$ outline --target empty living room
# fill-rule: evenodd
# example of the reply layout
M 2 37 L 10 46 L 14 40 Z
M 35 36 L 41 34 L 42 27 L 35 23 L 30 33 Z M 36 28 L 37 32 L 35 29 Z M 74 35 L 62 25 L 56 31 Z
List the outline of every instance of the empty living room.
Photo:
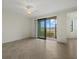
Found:
M 77 0 L 2 0 L 2 59 L 77 59 Z

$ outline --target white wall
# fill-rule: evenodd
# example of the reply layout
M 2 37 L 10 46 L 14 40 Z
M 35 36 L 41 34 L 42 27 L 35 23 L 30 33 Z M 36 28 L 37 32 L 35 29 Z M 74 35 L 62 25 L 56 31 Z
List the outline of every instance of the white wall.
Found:
M 66 37 L 66 17 L 67 17 L 65 13 L 60 13 L 62 14 L 57 15 L 57 41 L 62 42 L 67 42 Z
M 67 15 L 65 13 L 56 14 L 51 16 L 57 16 L 57 19 L 56 20 L 57 20 L 57 41 L 59 41 L 60 42 L 61 41 L 61 42 L 67 42 L 67 40 L 66 40 L 66 34 L 65 34 L 66 33 L 66 25 L 65 24 L 67 23 L 65 21 L 67 17 Z M 36 36 L 37 37 L 37 31 L 34 30 L 35 29 L 35 23 L 34 22 L 37 22 L 37 21 L 34 21 L 34 20 L 37 20 L 39 18 L 33 20 L 34 22 L 33 22 L 33 25 L 32 26 L 33 26 L 33 31 L 32 31 L 33 36 Z M 43 16 L 43 17 L 47 17 L 47 16 Z M 37 27 L 36 27 L 36 30 L 37 30 Z M 42 17 L 39 17 L 42 18 Z M 37 23 L 36 24 L 37 25 Z
M 77 38 L 77 12 L 75 11 L 73 12 L 71 12 L 67 14 L 67 38 Z M 71 27 L 72 29 L 71 25 L 71 22 L 73 21 L 73 32 L 71 32 Z
M 17 12 L 8 11 L 10 10 L 6 11 L 7 10 L 4 11 L 3 9 L 2 22 L 2 42 L 4 43 L 13 41 L 25 38 L 31 37 L 32 35 L 32 30 L 31 32 L 32 26 L 32 19 L 31 19 L 28 17 L 15 13 Z
M 38 18 L 42 18 L 46 17 L 44 18 L 48 17 L 57 16 L 57 40 L 58 42 L 62 42 L 66 43 L 67 42 L 68 34 L 67 29 L 69 25 L 67 23 L 68 19 L 67 18 L 67 13 L 74 12 L 75 10 L 76 9 L 72 10 L 62 11 L 61 12 L 55 13 L 50 14 L 41 16 L 36 18 L 35 20 L 37 20 Z M 33 31 L 33 35 L 34 35 L 38 32 L 35 31 Z M 68 26 L 67 27 L 67 25 L 68 25 Z M 33 27 L 34 27 L 34 26 L 33 25 Z M 34 34 L 34 32 L 35 32 L 35 33 Z M 74 33 L 73 34 L 74 36 Z M 76 34 L 76 33 L 75 32 L 75 34 Z

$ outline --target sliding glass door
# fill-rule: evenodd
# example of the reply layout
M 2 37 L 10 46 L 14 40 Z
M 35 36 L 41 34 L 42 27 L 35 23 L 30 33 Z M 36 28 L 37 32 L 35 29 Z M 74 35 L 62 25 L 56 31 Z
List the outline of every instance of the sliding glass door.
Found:
M 56 38 L 57 37 L 56 34 L 56 26 L 57 24 L 56 17 L 51 17 L 53 18 L 48 18 L 38 19 L 38 38 L 46 39 L 47 38 Z

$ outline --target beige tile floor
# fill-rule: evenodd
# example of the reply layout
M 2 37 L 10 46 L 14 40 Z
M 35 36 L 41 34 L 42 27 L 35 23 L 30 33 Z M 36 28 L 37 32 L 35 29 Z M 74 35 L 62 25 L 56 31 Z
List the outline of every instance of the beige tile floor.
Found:
M 76 47 L 77 49 L 76 45 L 77 47 L 76 42 L 77 44 L 76 40 L 69 40 L 67 44 L 58 43 L 54 40 L 49 40 L 35 39 L 31 39 L 25 40 L 26 39 L 17 41 L 4 44 L 3 45 L 2 49 L 3 47 L 2 51 L 3 49 L 2 54 L 3 59 L 76 59 Z

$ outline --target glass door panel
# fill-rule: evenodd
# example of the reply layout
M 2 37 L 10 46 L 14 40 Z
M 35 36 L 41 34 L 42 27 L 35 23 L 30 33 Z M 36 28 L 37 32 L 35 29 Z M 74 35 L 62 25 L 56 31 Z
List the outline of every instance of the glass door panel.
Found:
M 45 39 L 46 37 L 46 31 L 45 27 L 46 29 L 46 24 L 45 19 L 39 19 L 38 22 L 38 38 L 40 38 Z
M 46 22 L 46 37 L 52 38 L 56 38 L 56 27 L 57 21 L 54 19 L 47 19 Z

